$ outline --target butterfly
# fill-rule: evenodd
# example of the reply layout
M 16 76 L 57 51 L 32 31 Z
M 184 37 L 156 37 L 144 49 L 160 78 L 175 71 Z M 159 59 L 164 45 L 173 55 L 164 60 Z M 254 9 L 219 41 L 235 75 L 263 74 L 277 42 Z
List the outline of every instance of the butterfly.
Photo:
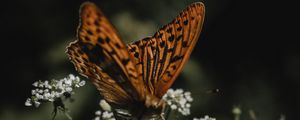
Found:
M 159 29 L 154 35 L 126 45 L 122 40 L 116 30 L 113 26 L 96 5 L 90 2 L 86 2 L 81 5 L 80 12 L 80 21 L 77 33 L 78 40 L 71 43 L 67 48 L 67 53 L 71 61 L 74 65 L 77 71 L 82 75 L 90 79 L 105 100 L 117 110 L 126 110 L 131 116 L 139 119 L 143 118 L 144 110 L 162 111 L 166 105 L 162 97 L 170 87 L 182 70 L 198 40 L 203 25 L 205 8 L 203 3 L 197 2 L 190 5 L 179 14 L 173 21 Z

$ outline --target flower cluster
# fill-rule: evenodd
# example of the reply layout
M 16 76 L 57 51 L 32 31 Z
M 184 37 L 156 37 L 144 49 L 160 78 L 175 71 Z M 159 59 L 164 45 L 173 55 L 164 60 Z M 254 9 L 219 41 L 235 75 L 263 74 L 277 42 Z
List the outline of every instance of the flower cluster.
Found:
M 113 112 L 111 112 L 111 106 L 103 99 L 101 99 L 99 104 L 103 111 L 103 112 L 100 110 L 99 110 L 95 112 L 96 118 L 95 116 L 94 120 L 116 120 L 114 117 Z
M 102 112 L 103 111 L 99 110 L 95 112 L 96 118 L 95 116 L 94 120 L 116 120 L 114 117 L 113 112 L 106 111 Z
M 209 117 L 208 115 L 205 115 L 204 118 L 193 118 L 193 120 L 216 120 L 216 118 Z
M 163 97 L 164 101 L 165 100 L 172 110 L 176 110 L 181 113 L 181 114 L 185 116 L 190 115 L 190 111 L 191 103 L 193 100 L 193 98 L 191 96 L 191 92 L 186 91 L 185 93 L 182 89 L 175 89 L 177 90 L 169 89 L 165 95 Z
M 38 108 L 41 103 L 42 102 L 54 102 L 55 100 L 60 98 L 64 96 L 66 98 L 71 96 L 71 94 L 74 94 L 73 91 L 76 88 L 81 87 L 85 85 L 85 81 L 81 80 L 80 79 L 77 75 L 75 78 L 75 76 L 71 74 L 66 78 L 65 78 L 58 80 L 52 79 L 54 80 L 48 81 L 37 81 L 33 83 L 33 86 L 36 88 L 31 91 L 32 96 L 26 100 L 25 105 L 26 106 L 31 106 L 33 105 Z

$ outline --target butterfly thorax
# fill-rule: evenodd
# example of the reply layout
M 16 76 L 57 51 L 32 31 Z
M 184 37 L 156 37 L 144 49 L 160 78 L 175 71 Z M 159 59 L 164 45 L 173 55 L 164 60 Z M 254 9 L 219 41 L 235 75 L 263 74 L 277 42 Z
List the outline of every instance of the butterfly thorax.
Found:
M 148 108 L 160 109 L 164 108 L 165 104 L 165 101 L 161 99 L 156 97 L 156 96 L 149 94 L 147 94 L 145 98 L 145 104 L 144 105 Z

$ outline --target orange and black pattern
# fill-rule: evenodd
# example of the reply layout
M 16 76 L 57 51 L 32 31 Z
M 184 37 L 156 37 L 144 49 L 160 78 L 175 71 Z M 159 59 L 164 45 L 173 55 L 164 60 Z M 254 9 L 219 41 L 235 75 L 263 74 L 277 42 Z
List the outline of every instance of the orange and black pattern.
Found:
M 190 5 L 184 10 L 170 23 L 161 28 L 154 35 L 135 42 L 126 46 L 126 44 L 122 41 L 117 32 L 100 10 L 93 3 L 87 2 L 81 6 L 80 15 L 80 23 L 78 28 L 77 41 L 71 43 L 67 49 L 67 54 L 77 70 L 80 74 L 89 78 L 108 102 L 123 106 L 129 105 L 137 101 L 145 104 L 145 106 L 157 106 L 162 97 L 170 87 L 182 70 L 183 66 L 187 61 L 199 37 L 203 25 L 205 9 L 203 3 L 198 2 Z
M 145 38 L 134 43 L 128 45 L 128 49 L 131 55 L 135 57 L 134 61 L 135 61 L 139 74 L 142 74 L 144 82 L 150 91 L 158 97 L 162 97 L 172 84 L 181 71 L 184 64 L 189 57 L 199 37 L 203 22 L 204 18 L 204 5 L 201 3 L 194 3 L 187 8 L 178 16 L 170 23 L 161 28 L 157 33 L 152 37 Z

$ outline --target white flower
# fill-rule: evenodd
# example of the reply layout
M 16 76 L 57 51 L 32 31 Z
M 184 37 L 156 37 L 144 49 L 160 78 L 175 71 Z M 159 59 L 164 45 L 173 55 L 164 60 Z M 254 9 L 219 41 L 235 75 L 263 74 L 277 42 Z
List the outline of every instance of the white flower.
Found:
M 240 115 L 242 112 L 240 108 L 241 107 L 236 106 L 232 109 L 232 113 L 238 115 Z
M 179 99 L 179 103 L 182 107 L 183 106 L 186 104 L 187 100 L 185 99 Z
M 168 105 L 172 105 L 172 101 L 171 100 L 167 100 L 169 101 L 166 101 Z M 166 97 L 166 99 L 167 99 L 167 98 Z
M 79 86 L 84 86 L 85 85 L 85 81 L 81 81 L 79 84 Z
M 55 86 L 55 88 L 60 89 L 64 88 L 63 87 L 63 81 L 58 81 Z
M 70 74 L 69 77 L 70 80 L 75 80 L 75 76 L 72 74 Z
M 93 120 L 101 120 L 99 116 L 95 117 L 95 119 Z
M 36 98 L 38 99 L 42 99 L 45 98 L 41 95 L 37 93 L 36 95 L 35 93 Z
M 170 106 L 172 110 L 178 109 L 176 108 L 178 107 L 174 104 L 173 104 Z
M 192 95 L 185 95 L 185 97 L 188 102 L 192 102 L 193 100 L 194 99 L 190 96 Z
M 42 91 L 44 90 L 40 89 L 39 88 L 38 93 L 42 94 L 44 92 Z
M 46 99 L 50 98 L 51 96 L 51 94 L 49 93 L 44 93 L 43 97 Z
M 102 101 L 101 99 L 99 103 L 100 107 L 104 110 L 103 111 L 99 110 L 95 112 L 96 118 L 95 116 L 94 120 L 116 120 L 114 117 L 113 111 L 112 113 L 111 111 L 111 107 L 103 98 Z
M 184 108 L 181 112 L 183 116 L 184 115 L 185 116 L 190 115 L 190 109 L 188 109 Z
M 164 94 L 163 98 L 171 108 L 172 110 L 176 110 L 182 114 L 182 115 L 186 116 L 190 114 L 190 110 L 191 104 L 190 104 L 193 100 L 193 98 L 191 96 L 191 92 L 186 91 L 186 92 L 181 89 L 172 90 L 174 89 L 169 89 L 165 95 Z
M 34 87 L 38 87 L 38 81 L 37 81 L 32 84 Z
M 79 83 L 80 81 L 80 79 L 77 75 L 74 80 L 75 83 Z
M 49 86 L 49 82 L 46 80 L 45 82 L 44 80 L 44 85 L 45 87 Z
M 103 99 L 99 101 L 101 102 L 99 104 L 103 110 L 107 111 L 111 111 L 111 106 Z
M 95 112 L 95 115 L 100 116 L 101 115 L 101 111 L 99 110 Z
M 35 90 L 31 90 L 31 94 L 33 95 L 37 93 L 37 91 Z
M 39 82 L 38 87 L 44 87 L 43 83 Z
M 178 89 L 174 91 L 174 95 L 175 94 L 179 95 L 183 93 L 183 89 Z
M 108 119 L 113 117 L 113 113 L 112 112 L 104 111 L 102 115 L 103 119 Z
M 34 103 L 35 107 L 39 107 L 41 103 L 37 101 L 34 101 Z
M 72 80 L 70 79 L 66 79 L 65 77 L 64 82 L 66 86 L 71 86 L 72 84 Z
M 64 97 L 64 93 L 67 92 L 74 94 L 73 93 L 75 92 L 71 92 L 76 88 L 81 87 L 85 85 L 85 81 L 81 81 L 80 78 L 71 74 L 66 78 L 65 78 L 58 80 L 52 79 L 54 80 L 48 81 L 44 81 L 44 82 L 40 80 L 33 83 L 32 85 L 37 88 L 31 90 L 31 95 L 32 93 L 31 100 L 29 97 L 25 102 L 25 106 L 31 106 L 34 104 L 35 108 L 36 107 L 40 106 L 41 102 L 43 101 L 49 102 L 53 102 L 58 98 Z M 76 84 L 81 84 L 79 85 Z M 77 85 L 78 87 L 75 86 Z
M 191 106 L 191 105 L 192 104 L 188 103 L 184 105 L 188 108 L 192 107 Z
M 216 118 L 209 117 L 208 115 L 205 115 L 204 118 L 199 118 L 201 119 L 194 118 L 194 120 L 216 120 Z
M 71 92 L 73 89 L 71 87 L 67 87 L 66 90 L 67 92 Z
M 28 97 L 25 103 L 25 106 L 32 106 L 31 99 L 29 98 Z
M 49 89 L 43 89 L 45 90 L 42 92 L 47 93 L 49 92 Z

